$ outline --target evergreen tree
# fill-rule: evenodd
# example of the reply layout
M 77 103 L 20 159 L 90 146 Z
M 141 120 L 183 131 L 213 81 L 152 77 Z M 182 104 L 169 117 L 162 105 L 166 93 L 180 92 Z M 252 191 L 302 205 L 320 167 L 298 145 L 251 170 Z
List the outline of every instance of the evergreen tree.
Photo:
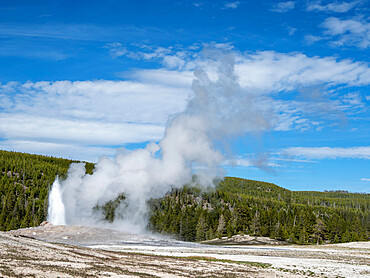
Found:
M 222 214 L 220 214 L 220 217 L 218 221 L 217 233 L 220 238 L 224 235 L 225 231 L 225 222 L 224 215 Z
M 204 218 L 204 213 L 202 213 L 199 218 L 198 221 L 196 228 L 196 241 L 202 241 L 207 239 L 207 238 L 206 234 L 208 229 L 205 217 Z
M 315 240 L 317 244 L 323 243 L 322 242 L 326 237 L 326 226 L 323 220 L 319 218 L 318 218 L 315 225 L 314 226 L 314 232 L 313 237 Z

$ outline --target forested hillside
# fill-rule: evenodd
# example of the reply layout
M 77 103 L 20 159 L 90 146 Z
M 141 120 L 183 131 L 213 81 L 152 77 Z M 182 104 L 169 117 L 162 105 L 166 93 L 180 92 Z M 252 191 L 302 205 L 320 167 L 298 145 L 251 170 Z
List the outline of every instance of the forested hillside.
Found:
M 344 192 L 293 192 L 270 183 L 227 177 L 214 188 L 206 191 L 193 187 L 185 187 L 180 190 L 174 190 L 161 199 L 151 200 L 149 205 L 151 209 L 149 228 L 157 232 L 172 235 L 182 240 L 197 241 L 223 236 L 230 236 L 236 234 L 260 235 L 301 244 L 328 242 L 335 243 L 362 240 L 368 240 L 370 235 L 370 195 Z M 52 157 L 4 151 L 0 151 L 0 230 L 7 230 L 39 225 L 47 216 L 47 200 L 48 192 L 57 175 L 65 179 L 69 164 L 76 161 Z M 105 207 L 97 207 L 93 209 L 102 209 L 106 221 L 112 221 L 119 202 L 125 200 L 124 192 L 120 192 L 120 197 L 107 203 Z M 90 163 L 86 163 L 86 172 L 91 174 L 95 165 Z
M 196 188 L 187 187 L 180 190 L 175 190 L 160 200 L 151 200 L 152 212 L 149 226 L 152 230 L 174 235 L 183 240 L 198 241 L 224 236 L 231 236 L 237 234 L 244 234 L 264 236 L 300 244 L 329 242 L 334 243 L 364 240 L 368 240 L 370 235 L 370 194 L 356 194 L 345 192 L 296 192 L 287 190 L 270 183 L 228 177 L 214 189 L 207 192 L 203 192 Z
M 62 178 L 65 178 L 70 164 L 77 161 L 51 157 L 14 152 L 0 151 L 0 230 L 8 230 L 36 226 L 46 219 L 48 202 L 47 198 L 49 190 L 57 175 Z M 87 162 L 86 166 L 87 172 L 92 173 L 93 164 Z

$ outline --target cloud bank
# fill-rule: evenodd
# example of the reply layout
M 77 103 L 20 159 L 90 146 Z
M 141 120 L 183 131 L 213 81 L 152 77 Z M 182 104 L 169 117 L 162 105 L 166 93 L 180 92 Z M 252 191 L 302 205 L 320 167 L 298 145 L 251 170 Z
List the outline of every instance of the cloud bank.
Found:
M 115 81 L 103 80 L 81 81 L 46 81 L 21 83 L 15 82 L 0 84 L 0 137 L 4 139 L 0 145 L 7 149 L 40 153 L 44 150 L 48 150 L 48 154 L 94 161 L 102 154 L 112 154 L 114 148 L 131 143 L 158 141 L 163 135 L 169 117 L 184 111 L 193 93 L 190 88 L 194 77 L 193 70 L 202 67 L 206 69 L 212 81 L 215 76 L 214 69 L 204 63 L 197 50 L 184 49 L 183 66 L 175 69 L 169 65 L 158 69 L 135 70 L 117 74 L 125 79 Z M 364 107 L 364 97 L 358 93 L 350 93 L 338 97 L 338 91 L 334 91 L 335 100 L 331 102 L 331 87 L 361 86 L 370 84 L 370 70 L 367 63 L 348 60 L 339 60 L 333 57 L 309 57 L 300 53 L 281 53 L 270 51 L 246 53 L 230 50 L 235 58 L 235 74 L 238 78 L 239 86 L 254 95 L 256 108 L 267 111 L 272 111 L 275 130 L 285 131 L 293 129 L 303 130 L 313 128 L 322 128 L 324 119 L 311 119 L 312 114 L 320 114 L 323 109 L 337 115 L 340 111 L 351 112 Z M 167 56 L 178 57 L 179 50 L 161 50 L 144 48 L 143 53 L 152 59 L 163 59 Z M 290 98 L 288 93 L 308 88 L 308 100 Z M 156 52 L 168 53 L 164 56 L 149 55 Z M 230 45 L 220 45 L 224 49 L 231 48 Z M 316 94 L 326 98 L 315 97 Z M 321 85 L 321 89 L 314 88 Z

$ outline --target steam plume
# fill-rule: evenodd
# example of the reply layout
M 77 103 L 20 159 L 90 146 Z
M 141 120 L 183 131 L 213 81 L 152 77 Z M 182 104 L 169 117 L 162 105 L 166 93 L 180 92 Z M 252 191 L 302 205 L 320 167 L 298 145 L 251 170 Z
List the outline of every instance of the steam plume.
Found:
M 65 225 L 65 208 L 63 203 L 62 196 L 61 188 L 58 177 L 56 179 L 50 192 L 49 195 L 48 217 L 48 221 L 56 225 Z
M 251 92 L 242 89 L 239 85 L 238 79 L 234 71 L 234 56 L 216 51 L 206 53 L 206 58 L 203 63 L 205 69 L 199 69 L 194 72 L 195 77 L 192 87 L 194 94 L 193 98 L 189 101 L 186 111 L 173 117 L 169 122 L 162 140 L 158 143 L 149 143 L 145 148 L 132 151 L 119 151 L 113 160 L 107 157 L 101 157 L 95 167 L 93 175 L 86 175 L 84 164 L 72 164 L 69 170 L 67 179 L 61 183 L 61 198 L 65 208 L 65 224 L 100 225 L 102 217 L 101 213 L 93 207 L 102 206 L 107 202 L 116 199 L 122 192 L 127 199 L 119 204 L 118 211 L 124 211 L 124 215 L 119 215 L 112 224 L 131 231 L 140 231 L 146 226 L 146 204 L 148 199 L 160 197 L 173 188 L 178 188 L 192 182 L 193 173 L 198 175 L 201 185 L 212 186 L 214 177 L 222 175 L 220 165 L 224 158 L 222 152 L 214 147 L 214 142 L 224 137 L 237 135 L 242 132 L 266 130 L 270 127 L 270 113 L 258 104 L 258 98 Z M 50 203 L 49 218 L 51 222 L 56 221 L 50 212 L 56 212 L 54 207 L 58 205 L 58 197 L 54 193 L 59 184 L 57 179 L 50 195 Z

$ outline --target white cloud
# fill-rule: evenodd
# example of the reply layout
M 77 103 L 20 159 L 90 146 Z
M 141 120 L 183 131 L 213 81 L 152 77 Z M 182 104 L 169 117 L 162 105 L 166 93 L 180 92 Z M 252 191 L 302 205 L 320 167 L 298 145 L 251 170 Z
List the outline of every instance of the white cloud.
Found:
M 158 140 L 162 137 L 168 117 L 185 109 L 190 91 L 190 82 L 185 88 L 181 83 L 174 85 L 159 82 L 151 83 L 148 79 L 145 83 L 138 81 L 112 81 L 99 80 L 95 81 L 79 81 L 73 82 L 67 81 L 24 83 L 11 82 L 0 86 L 0 117 L 0 137 L 8 140 L 7 142 L 1 141 L 0 146 L 11 146 L 20 151 L 19 142 L 32 142 L 33 150 L 42 145 L 36 143 L 50 144 L 48 150 L 55 146 L 55 152 L 58 152 L 60 144 L 68 144 L 83 149 L 89 146 L 107 146 Z M 166 76 L 166 71 L 161 73 Z
M 370 47 L 370 23 L 365 20 L 357 19 L 350 19 L 344 20 L 334 17 L 329 17 L 320 25 L 325 29 L 323 34 L 327 36 L 332 39 L 331 43 L 335 46 L 352 45 L 362 48 L 366 48 Z
M 369 181 L 370 183 L 370 178 L 361 178 L 362 181 Z
M 104 46 L 104 48 L 110 49 L 109 50 L 110 55 L 114 58 L 123 56 L 129 53 L 126 47 L 123 47 L 121 43 L 115 42 L 114 43 L 110 43 Z
M 272 51 L 262 51 L 254 53 L 238 53 L 234 51 L 236 58 L 236 69 L 240 76 L 242 85 L 249 86 L 259 89 L 265 89 L 274 91 L 285 90 L 289 90 L 291 87 L 311 85 L 322 83 L 342 84 L 347 83 L 351 85 L 357 85 L 368 84 L 370 81 L 370 71 L 367 63 L 355 62 L 348 59 L 339 61 L 333 57 L 328 57 L 322 58 L 317 56 L 309 57 L 300 53 L 280 53 Z M 203 56 L 195 49 L 189 48 L 184 50 L 178 49 L 146 46 L 142 46 L 145 51 L 134 52 L 130 52 L 124 55 L 136 59 L 159 61 L 166 69 L 181 72 L 188 72 L 201 67 L 205 66 Z M 213 43 L 205 46 L 203 54 L 207 55 L 207 49 L 221 49 L 227 51 L 233 51 L 233 46 L 229 43 Z M 122 44 L 118 44 L 120 48 Z
M 236 69 L 240 77 L 241 86 L 249 87 L 270 92 L 277 92 L 283 90 L 289 90 L 304 86 L 311 86 L 319 84 L 329 84 L 334 85 L 338 84 L 359 85 L 370 84 L 370 71 L 369 66 L 365 63 L 348 60 L 343 60 L 339 61 L 332 57 L 327 57 L 323 58 L 315 56 L 309 57 L 303 54 L 297 53 L 284 54 L 271 51 L 266 51 L 253 54 L 247 54 L 239 58 Z
M 235 167 L 233 166 L 252 167 L 254 166 L 252 161 L 249 159 L 237 158 L 239 159 L 225 160 L 223 163 L 223 165 L 231 166 Z
M 155 84 L 148 82 L 144 83 L 135 81 L 117 81 L 98 80 L 94 81 L 76 81 L 74 82 L 66 81 L 26 83 L 22 84 L 18 83 L 10 83 L 0 86 L 0 98 L 4 98 L 11 105 L 4 108 L 6 113 L 23 113 L 28 115 L 54 117 L 69 119 L 78 119 L 118 123 L 124 122 L 147 123 L 164 125 L 167 120 L 168 115 L 179 112 L 185 108 L 187 98 L 190 93 L 189 85 L 185 87 L 178 86 L 174 87 L 169 84 L 156 82 Z M 161 73 L 166 76 L 166 71 Z
M 194 76 L 192 71 L 176 71 L 164 69 L 160 69 L 152 70 L 144 69 L 142 70 L 136 70 L 129 72 L 124 72 L 117 75 L 121 77 L 133 79 L 144 84 L 160 84 L 171 87 L 190 88 Z
M 285 158 L 277 157 L 273 157 L 274 160 L 283 161 L 292 162 L 307 163 L 317 163 L 317 161 L 304 159 L 299 159 Z
M 168 68 L 172 69 L 183 68 L 184 64 L 185 66 L 185 61 L 177 55 L 173 56 L 169 55 L 167 55 L 163 57 L 163 64 Z
M 89 120 L 84 120 L 80 118 L 78 120 L 53 117 L 45 115 L 43 116 L 34 116 L 31 114 L 22 114 L 14 113 L 8 114 L 4 113 L 0 113 L 1 122 L 0 123 L 0 137 L 27 140 L 36 140 L 44 142 L 63 142 L 72 144 L 77 143 L 88 145 L 116 145 L 140 142 L 151 140 L 159 140 L 163 134 L 164 129 L 164 125 L 130 123 L 121 122 L 117 123 Z
M 288 1 L 286 2 L 282 2 L 275 4 L 271 11 L 277 12 L 284 13 L 290 10 L 294 9 L 295 5 L 295 2 L 293 1 Z
M 308 44 L 310 45 L 321 40 L 325 39 L 324 37 L 316 36 L 309 34 L 307 36 L 306 34 L 304 38 L 307 43 Z
M 234 1 L 236 2 L 229 2 L 224 5 L 224 9 L 234 9 L 238 8 L 238 7 L 240 3 L 239 1 Z
M 290 26 L 287 27 L 289 34 L 289 36 L 293 36 L 297 30 L 298 29 Z
M 263 156 L 262 158 L 253 159 L 241 158 L 229 159 L 231 160 L 225 160 L 222 164 L 226 166 L 231 166 L 236 167 L 234 166 L 249 167 L 281 167 L 281 165 L 271 161 L 268 161 L 268 157 Z
M 96 162 L 98 157 L 102 156 L 100 155 L 113 156 L 117 151 L 117 149 L 113 147 L 102 147 L 88 146 L 80 144 L 57 143 L 51 142 L 34 141 L 20 140 L 6 140 L 1 142 L 1 148 L 6 150 L 24 152 L 35 154 L 47 155 L 51 156 L 77 160 L 82 160 L 92 162 Z
M 282 156 L 283 155 L 297 157 L 302 157 L 310 159 L 335 159 L 339 158 L 362 159 L 370 159 L 370 147 L 349 147 L 347 148 L 337 147 L 292 147 L 291 148 L 287 148 L 281 151 Z
M 251 54 L 238 55 L 236 58 L 236 68 L 241 86 L 257 94 L 266 95 L 276 94 L 281 91 L 287 91 L 304 87 L 310 87 L 321 84 L 332 85 L 359 85 L 370 84 L 370 69 L 366 63 L 354 62 L 347 60 L 339 61 L 331 57 L 324 58 L 316 57 L 311 57 L 298 53 L 285 54 L 274 52 L 265 51 Z M 267 99 L 261 98 L 259 103 L 267 109 L 272 109 L 278 113 L 276 130 L 284 131 L 294 129 L 305 130 L 311 128 L 319 129 L 323 127 L 320 122 L 308 119 L 308 115 L 324 115 L 324 113 L 330 113 L 332 117 L 338 117 L 340 110 L 357 108 L 353 103 L 357 100 L 350 96 L 343 97 L 340 102 L 330 102 L 329 99 L 322 98 L 322 92 L 316 92 L 321 97 L 316 97 L 314 92 L 310 92 L 309 101 L 278 101 L 271 98 Z M 177 86 L 174 84 L 181 84 L 184 86 L 190 86 L 192 78 L 192 71 L 187 71 L 183 72 L 163 70 L 141 70 L 136 72 L 130 73 L 131 77 L 144 83 L 167 82 L 171 82 L 171 86 Z M 198 65 L 202 62 L 196 60 L 194 64 Z
M 162 63 L 166 68 L 173 69 L 183 69 L 186 64 L 188 64 L 190 58 L 190 53 L 182 50 L 178 50 L 171 47 L 167 48 L 161 47 L 154 47 L 147 45 L 134 45 L 141 50 L 135 51 L 128 51 L 127 48 L 118 42 L 114 42 L 105 45 L 104 47 L 108 49 L 110 55 L 114 58 L 125 56 L 134 59 L 152 61 L 158 61 Z M 133 45 L 130 46 L 133 47 Z
M 189 70 L 170 70 L 162 68 L 153 70 L 137 70 L 118 74 L 127 81 L 109 81 L 105 80 L 83 81 L 28 82 L 24 83 L 10 82 L 0 85 L 0 137 L 8 141 L 0 141 L 0 146 L 19 150 L 24 147 L 33 152 L 37 152 L 37 147 L 46 146 L 50 153 L 60 153 L 61 145 L 67 144 L 70 150 L 85 149 L 92 145 L 98 153 L 99 148 L 160 139 L 169 117 L 184 110 L 193 93 L 190 89 L 194 74 Z M 362 96 L 355 92 L 343 96 L 330 103 L 324 99 L 315 99 L 315 92 L 311 92 L 311 101 L 284 99 L 279 98 L 281 91 L 286 91 L 323 84 L 330 85 L 358 86 L 370 84 L 370 72 L 368 64 L 349 60 L 338 60 L 332 57 L 311 57 L 298 53 L 290 53 L 286 54 L 268 51 L 253 53 L 236 53 L 236 71 L 240 85 L 246 93 L 255 95 L 253 103 L 272 117 L 273 129 L 282 131 L 294 129 L 304 130 L 311 128 L 319 129 L 323 127 L 325 119 L 313 120 L 310 115 L 322 115 L 322 109 L 334 117 L 337 109 L 355 109 L 362 106 Z M 182 68 L 195 68 L 204 65 L 197 52 L 191 53 L 186 50 L 182 57 L 185 62 Z M 176 57 L 181 50 L 168 54 L 166 49 L 155 48 L 151 53 L 166 53 L 163 57 L 172 55 Z
M 350 10 L 361 1 L 343 2 L 336 2 L 330 3 L 325 5 L 321 4 L 321 1 L 315 1 L 313 2 L 309 2 L 307 5 L 307 11 L 322 11 L 331 12 L 344 13 Z
M 282 101 L 274 100 L 272 105 L 278 116 L 276 126 L 273 128 L 277 131 L 302 130 L 301 131 L 312 129 L 318 130 L 322 129 L 323 125 L 329 120 L 337 120 L 338 116 L 338 112 L 339 108 L 335 106 L 335 105 L 328 101 L 306 101 L 308 102 L 294 100 L 286 101 Z
M 342 97 L 342 100 L 344 104 L 347 104 L 353 107 L 358 107 L 360 108 L 365 106 L 365 105 L 362 100 L 362 96 L 357 92 L 352 92 L 347 94 Z

